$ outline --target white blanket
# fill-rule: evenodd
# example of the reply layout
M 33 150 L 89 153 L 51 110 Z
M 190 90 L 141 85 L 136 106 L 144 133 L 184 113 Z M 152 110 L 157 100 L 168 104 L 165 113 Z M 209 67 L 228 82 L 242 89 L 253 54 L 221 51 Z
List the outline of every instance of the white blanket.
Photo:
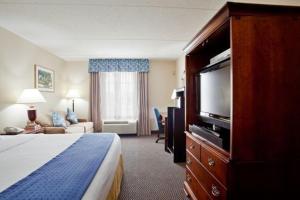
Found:
M 66 134 L 48 135 L 42 134 L 28 135 L 22 134 L 15 136 L 0 136 L 0 192 L 1 192 L 13 184 L 25 177 L 46 163 L 60 153 L 66 149 L 78 139 L 83 134 Z M 104 200 L 109 192 L 111 186 L 121 153 L 121 144 L 119 136 L 116 135 L 110 149 L 95 176 L 88 189 L 82 198 L 91 200 L 94 199 Z

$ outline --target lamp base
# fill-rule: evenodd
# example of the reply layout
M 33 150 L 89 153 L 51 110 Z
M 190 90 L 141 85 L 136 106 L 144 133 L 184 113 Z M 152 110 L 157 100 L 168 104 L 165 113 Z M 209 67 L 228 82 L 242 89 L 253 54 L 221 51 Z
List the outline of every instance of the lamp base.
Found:
M 36 119 L 37 114 L 36 116 L 36 110 L 34 106 L 30 106 L 30 107 L 27 111 L 29 122 L 27 123 L 27 127 L 35 127 L 36 125 L 35 121 Z

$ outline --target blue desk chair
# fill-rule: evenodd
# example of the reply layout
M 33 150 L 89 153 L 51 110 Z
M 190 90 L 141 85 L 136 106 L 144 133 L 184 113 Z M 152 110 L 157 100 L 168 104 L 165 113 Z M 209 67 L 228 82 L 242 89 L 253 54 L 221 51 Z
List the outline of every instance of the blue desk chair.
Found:
M 164 136 L 161 136 L 161 134 L 164 134 L 164 126 L 162 122 L 162 117 L 158 109 L 154 107 L 153 110 L 155 118 L 154 117 L 155 121 L 155 122 L 157 126 L 155 126 L 159 129 L 155 129 L 158 131 L 157 140 L 156 138 L 156 143 L 158 143 L 158 141 L 165 138 Z

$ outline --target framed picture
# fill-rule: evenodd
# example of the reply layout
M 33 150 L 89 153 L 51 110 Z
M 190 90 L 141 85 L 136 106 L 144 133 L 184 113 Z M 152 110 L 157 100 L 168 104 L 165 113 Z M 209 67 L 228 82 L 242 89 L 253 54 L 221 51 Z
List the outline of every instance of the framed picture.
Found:
M 54 71 L 50 69 L 48 69 L 39 65 L 35 65 L 35 88 L 39 89 L 40 91 L 53 92 L 54 92 L 55 88 L 54 81 L 55 83 Z

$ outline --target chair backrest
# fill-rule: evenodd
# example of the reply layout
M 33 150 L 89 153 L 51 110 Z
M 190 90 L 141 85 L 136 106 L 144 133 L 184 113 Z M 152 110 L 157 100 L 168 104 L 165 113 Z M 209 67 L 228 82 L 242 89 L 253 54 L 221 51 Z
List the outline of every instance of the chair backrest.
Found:
M 163 132 L 162 118 L 160 113 L 158 109 L 155 107 L 153 108 L 155 123 L 156 123 L 156 127 L 157 127 L 159 132 Z

